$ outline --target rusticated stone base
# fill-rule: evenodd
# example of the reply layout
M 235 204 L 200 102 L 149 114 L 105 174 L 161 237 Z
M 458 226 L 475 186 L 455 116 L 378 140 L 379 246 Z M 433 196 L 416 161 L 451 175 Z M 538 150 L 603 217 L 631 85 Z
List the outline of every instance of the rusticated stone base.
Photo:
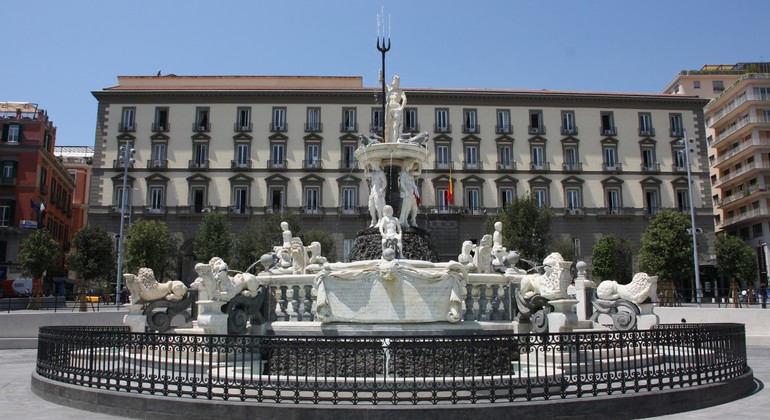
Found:
M 430 234 L 425 229 L 410 227 L 404 227 L 402 234 L 403 254 L 400 258 L 433 262 L 439 261 L 435 249 L 430 239 Z M 353 262 L 369 260 L 380 259 L 382 255 L 382 249 L 381 236 L 379 230 L 375 227 L 370 227 L 358 232 L 354 245 L 349 255 L 349 261 Z

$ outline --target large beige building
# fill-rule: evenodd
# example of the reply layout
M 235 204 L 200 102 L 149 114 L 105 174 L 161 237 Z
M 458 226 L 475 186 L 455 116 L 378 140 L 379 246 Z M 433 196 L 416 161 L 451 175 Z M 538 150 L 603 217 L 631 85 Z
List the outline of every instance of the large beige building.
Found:
M 128 171 L 130 217 L 162 218 L 183 238 L 186 254 L 191 255 L 192 240 L 204 210 L 226 213 L 235 231 L 251 220 L 283 210 L 301 213 L 305 226 L 325 229 L 337 235 L 342 260 L 359 230 L 369 225 L 367 182 L 354 157 L 359 135 L 381 131 L 380 87 L 363 87 L 361 77 L 166 76 L 118 78 L 118 85 L 92 93 L 99 101 L 89 221 L 117 233 L 124 173 L 118 150 L 125 143 L 136 149 L 134 166 Z M 457 258 L 462 240 L 480 238 L 486 216 L 495 213 L 514 197 L 529 193 L 555 212 L 552 239 L 572 240 L 580 257 L 589 260 L 593 243 L 604 234 L 614 233 L 638 243 L 649 217 L 662 208 L 689 210 L 684 149 L 681 140 L 685 131 L 697 140 L 692 168 L 697 225 L 707 232 L 714 232 L 703 114 L 707 100 L 685 95 L 504 90 L 404 88 L 409 98 L 404 120 L 404 132 L 428 132 L 431 157 L 422 175 L 420 226 L 430 231 L 442 259 Z M 454 190 L 454 204 L 447 201 L 450 175 Z

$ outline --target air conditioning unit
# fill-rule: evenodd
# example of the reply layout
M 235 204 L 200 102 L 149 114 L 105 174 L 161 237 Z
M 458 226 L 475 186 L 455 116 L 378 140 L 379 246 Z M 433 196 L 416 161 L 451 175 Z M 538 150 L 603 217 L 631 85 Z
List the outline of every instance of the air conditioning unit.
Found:
M 605 129 L 604 131 L 604 135 L 611 135 L 613 134 L 613 130 L 609 129 Z
M 531 134 L 539 134 L 540 132 L 540 128 L 531 128 L 530 131 Z

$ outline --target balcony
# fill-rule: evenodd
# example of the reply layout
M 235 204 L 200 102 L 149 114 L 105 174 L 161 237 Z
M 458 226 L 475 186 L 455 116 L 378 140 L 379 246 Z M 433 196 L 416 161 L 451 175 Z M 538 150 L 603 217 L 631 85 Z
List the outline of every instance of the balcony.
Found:
M 420 132 L 420 128 L 419 124 L 413 123 L 415 124 L 409 124 L 411 125 L 404 124 L 403 129 L 404 132 L 412 133 L 416 133 Z
M 318 122 L 308 122 L 304 124 L 304 131 L 307 132 L 319 132 L 323 131 L 323 127 L 322 123 Z
M 462 212 L 462 208 L 446 205 L 441 205 L 439 206 L 425 206 L 426 213 L 433 214 L 445 214 L 460 213 Z
M 622 164 L 618 163 L 614 163 L 610 164 L 606 163 L 602 163 L 602 172 L 607 173 L 618 173 L 622 172 Z
M 749 210 L 744 213 L 731 217 L 725 219 L 720 223 L 715 224 L 720 227 L 725 228 L 726 226 L 746 221 L 757 218 L 764 218 L 770 216 L 770 211 L 767 209 L 760 208 L 756 209 Z
M 770 165 L 764 162 L 758 162 L 756 161 L 749 164 L 743 166 L 739 169 L 719 178 L 713 187 L 721 187 L 726 183 L 739 177 L 744 175 L 750 171 L 757 169 L 770 169 Z
M 562 166 L 562 171 L 566 173 L 575 173 L 582 172 L 582 163 L 580 162 L 565 162 Z
M 770 139 L 752 139 L 752 140 L 745 142 L 740 143 L 739 146 L 731 149 L 727 152 L 721 155 L 717 158 L 712 166 L 715 166 L 723 163 L 741 153 L 751 148 L 756 147 L 770 147 Z
M 269 128 L 271 132 L 284 132 L 288 130 L 288 124 L 285 122 L 277 122 L 273 121 L 272 123 L 271 121 Z
M 660 165 L 659 163 L 655 163 L 649 164 L 642 163 L 641 165 L 641 169 L 642 173 L 659 173 L 660 171 Z
M 529 126 L 528 129 L 528 133 L 531 135 L 542 135 L 546 134 L 546 131 L 545 126 Z
M 244 170 L 251 169 L 252 165 L 252 161 L 250 160 L 231 160 L 231 169 L 236 170 Z
M 604 136 L 617 136 L 617 127 L 602 127 L 601 130 L 601 134 Z
M 677 173 L 686 173 L 687 171 L 687 166 L 685 165 L 680 165 L 675 163 L 673 164 L 672 165 L 672 172 Z
M 573 126 L 569 127 L 562 126 L 561 129 L 561 134 L 564 135 L 576 135 L 578 134 L 578 130 L 577 126 Z
M 188 164 L 189 169 L 208 169 L 210 161 L 208 160 L 190 160 L 189 159 Z
M 474 134 L 478 134 L 480 131 L 480 125 L 476 124 L 464 124 L 463 127 L 462 131 L 463 133 Z
M 453 162 L 451 161 L 434 161 L 434 169 L 437 171 L 448 171 L 452 169 L 454 169 L 453 166 Z
M 239 132 L 249 132 L 253 131 L 253 125 L 250 121 L 249 123 L 235 122 L 234 125 L 234 131 Z
M 122 159 L 117 159 L 113 160 L 113 169 L 122 169 L 126 167 L 127 166 L 123 163 Z M 133 167 L 133 166 L 134 165 L 130 164 L 128 165 L 129 169 Z
M 531 162 L 530 165 L 530 171 L 533 172 L 546 172 L 550 171 L 550 163 L 548 162 Z
M 369 131 L 372 133 L 383 133 L 384 131 L 383 132 L 384 129 L 382 125 L 378 124 L 370 124 L 369 127 Z
M 252 207 L 244 205 L 232 205 L 234 206 L 229 206 L 227 209 L 227 213 L 231 215 L 244 215 L 251 214 L 253 213 L 252 208 Z
M 357 161 L 355 160 L 340 160 L 339 163 L 339 169 L 344 170 L 348 170 L 355 169 L 357 165 Z
M 302 166 L 303 170 L 318 170 L 322 169 L 322 161 L 317 159 L 312 159 L 314 160 L 303 160 L 302 162 Z
M 496 134 L 513 134 L 513 126 L 509 124 L 507 125 L 497 125 L 495 126 L 495 130 Z
M 152 132 L 166 132 L 170 131 L 170 123 L 168 122 L 153 122 L 151 128 Z
M 274 170 L 285 170 L 288 168 L 287 161 L 288 160 L 269 160 L 267 169 Z
M 147 161 L 147 168 L 150 169 L 167 169 L 168 165 L 168 160 L 163 159 L 161 160 L 151 160 Z
M 757 185 L 753 185 L 744 191 L 736 192 L 736 193 L 716 201 L 715 204 L 720 207 L 722 207 L 744 198 L 752 196 L 754 194 L 764 192 L 766 191 L 765 187 L 761 187 Z
M 434 133 L 451 133 L 452 129 L 450 124 L 434 124 Z
M 14 175 L 14 177 L 0 177 L 0 186 L 4 186 L 15 185 L 17 179 Z
M 652 128 L 645 129 L 641 128 L 639 130 L 639 136 L 642 137 L 651 137 L 655 136 L 655 130 Z
M 732 124 L 726 129 L 715 137 L 713 141 L 709 145 L 713 147 L 720 143 L 720 142 L 747 127 L 762 124 L 766 124 L 770 123 L 770 118 L 762 116 L 751 115 L 740 119 Z
M 143 214 L 147 216 L 158 215 L 165 215 L 167 212 L 167 207 L 165 206 L 146 206 L 143 210 Z
M 502 171 L 516 171 L 516 162 L 497 162 L 496 165 L 497 170 Z
M 341 206 L 337 208 L 337 212 L 339 215 L 352 216 L 356 216 L 360 214 L 365 214 L 365 210 L 361 207 L 353 206 Z
M 340 126 L 340 131 L 343 132 L 357 132 L 358 130 L 358 124 L 356 123 L 341 123 Z
M 119 123 L 118 130 L 120 132 L 135 132 L 136 130 L 136 124 L 133 122 L 126 122 L 122 121 Z
M 299 212 L 304 215 L 313 215 L 320 216 L 324 214 L 324 210 L 323 206 L 309 206 L 305 205 L 307 206 L 300 207 Z
M 192 125 L 192 131 L 197 132 L 209 132 L 211 128 L 211 124 L 209 123 L 195 122 Z
M 463 170 L 468 171 L 479 171 L 483 170 L 483 162 L 474 161 L 470 162 L 468 161 L 463 161 Z
M 564 209 L 564 212 L 565 216 L 579 216 L 584 214 L 585 212 L 583 208 L 577 207 L 569 207 Z
M 684 135 L 684 130 L 681 128 L 671 128 L 669 133 L 670 137 L 679 138 L 683 137 Z

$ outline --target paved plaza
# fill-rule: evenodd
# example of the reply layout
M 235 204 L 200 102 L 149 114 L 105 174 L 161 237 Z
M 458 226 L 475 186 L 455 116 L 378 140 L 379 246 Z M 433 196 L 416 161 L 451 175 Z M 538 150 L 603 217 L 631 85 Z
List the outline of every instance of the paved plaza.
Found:
M 83 411 L 50 403 L 31 393 L 30 386 L 30 378 L 35 366 L 36 350 L 25 349 L 23 350 L 0 350 L 0 411 L 3 419 L 11 420 L 33 418 L 37 420 L 102 419 L 116 419 L 120 417 Z M 749 338 L 748 354 L 749 366 L 753 367 L 757 389 L 753 394 L 733 402 L 701 410 L 666 416 L 659 418 L 696 419 L 730 418 L 726 416 L 739 416 L 743 419 L 764 419 L 770 417 L 770 400 L 767 396 L 768 391 L 764 389 L 764 382 L 770 381 L 770 340 L 760 340 Z

